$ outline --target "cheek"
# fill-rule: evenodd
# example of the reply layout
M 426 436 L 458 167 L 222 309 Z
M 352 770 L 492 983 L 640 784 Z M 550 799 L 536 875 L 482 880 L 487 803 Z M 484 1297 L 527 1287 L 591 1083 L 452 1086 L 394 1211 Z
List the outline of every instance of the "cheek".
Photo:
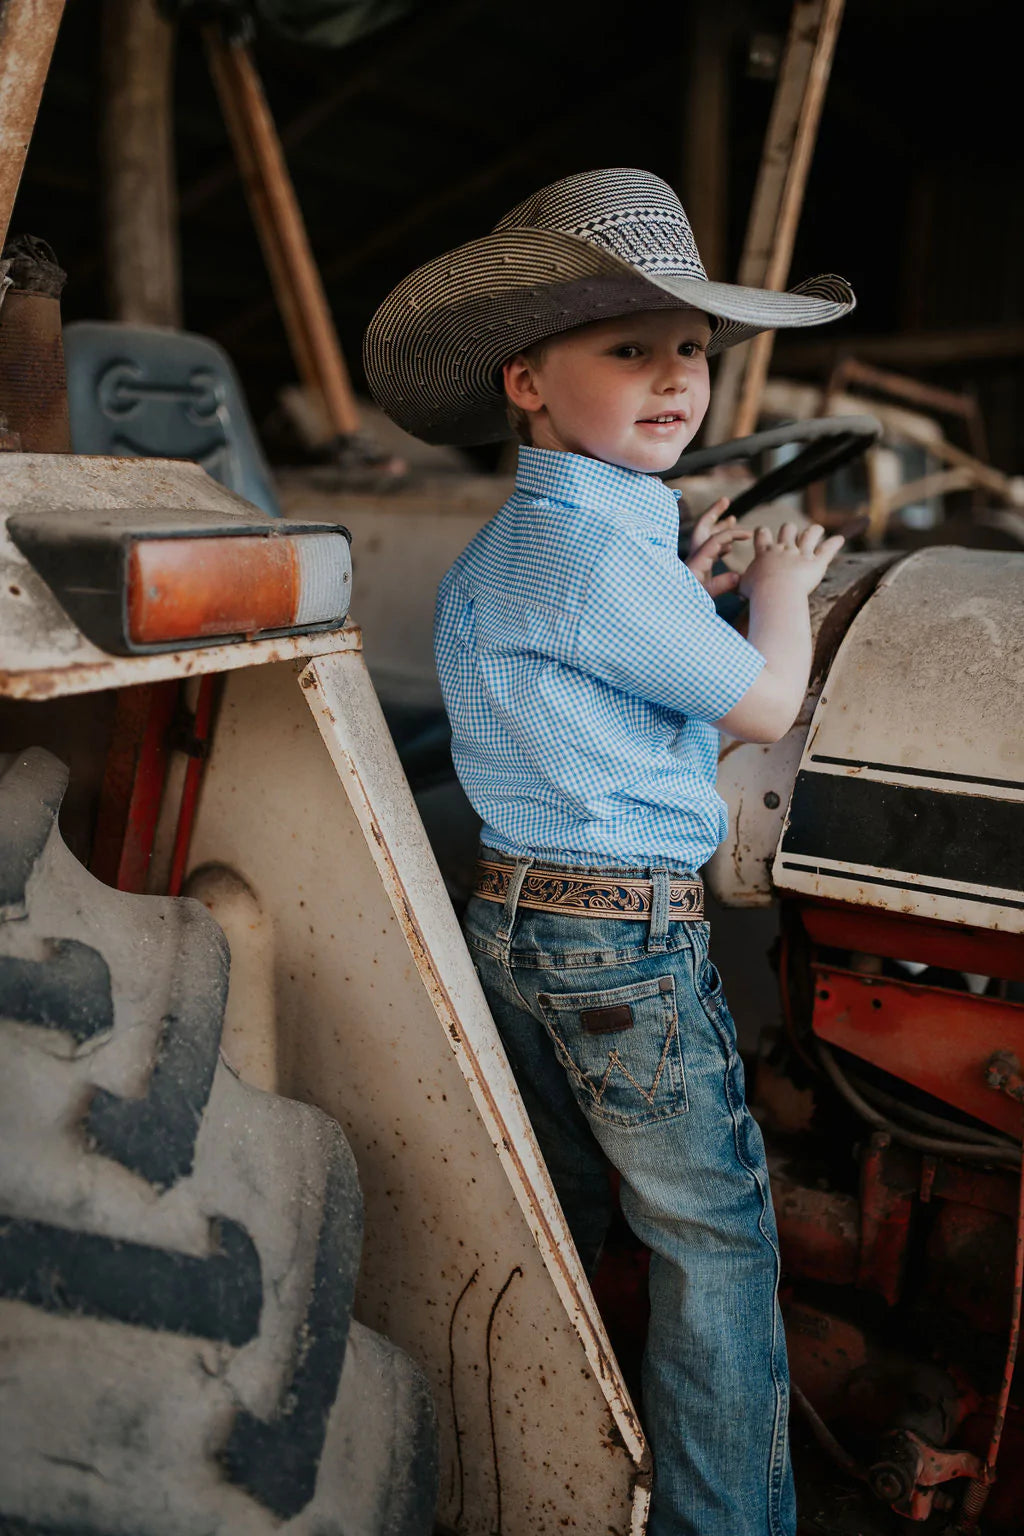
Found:
M 569 414 L 575 419 L 585 418 L 595 422 L 613 414 L 619 407 L 620 393 L 611 389 L 605 381 L 593 373 L 585 373 L 574 378 L 561 392 L 560 401 L 563 414 Z

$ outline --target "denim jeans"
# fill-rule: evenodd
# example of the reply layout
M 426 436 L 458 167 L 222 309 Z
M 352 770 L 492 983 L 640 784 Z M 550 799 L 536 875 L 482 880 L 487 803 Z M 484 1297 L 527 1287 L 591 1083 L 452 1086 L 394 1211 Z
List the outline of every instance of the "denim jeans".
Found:
M 689 921 L 667 922 L 656 891 L 651 922 L 565 915 L 515 907 L 522 876 L 513 879 L 505 905 L 472 897 L 464 919 L 467 941 L 584 1266 L 593 1273 L 612 1211 L 605 1157 L 619 1170 L 621 1209 L 633 1232 L 651 1250 L 649 1334 L 642 1368 L 643 1414 L 656 1468 L 648 1536 L 793 1536 L 797 1519 L 787 1440 L 789 1377 L 777 1294 L 779 1258 L 762 1137 L 745 1104 L 734 1025 L 708 952 L 708 924 Z M 651 869 L 620 868 L 586 873 L 651 878 Z M 558 872 L 583 873 L 583 867 L 559 865 Z

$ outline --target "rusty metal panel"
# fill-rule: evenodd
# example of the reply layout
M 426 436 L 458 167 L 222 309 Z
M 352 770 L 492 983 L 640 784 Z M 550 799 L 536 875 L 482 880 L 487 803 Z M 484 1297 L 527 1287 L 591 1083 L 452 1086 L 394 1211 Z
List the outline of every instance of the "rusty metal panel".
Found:
M 9 429 L 17 433 L 22 450 L 37 453 L 70 453 L 71 445 L 59 299 L 45 293 L 12 288 L 4 298 L 0 328 L 0 416 L 5 417 Z
M 174 681 L 119 691 L 99 802 L 89 869 L 99 880 L 122 891 L 144 892 L 171 749 L 170 734 L 179 699 L 180 685 Z
M 191 848 L 192 867 L 225 866 L 244 881 L 273 935 L 278 1074 L 281 1090 L 319 1105 L 340 1121 L 357 1157 L 366 1203 L 366 1236 L 356 1313 L 402 1345 L 429 1374 L 441 1423 L 442 1477 L 439 1525 L 468 1536 L 562 1536 L 566 1529 L 640 1536 L 646 1516 L 650 1465 L 643 1436 L 569 1236 L 360 654 L 351 651 L 313 662 L 297 681 L 291 666 L 236 673 L 227 680 Z
M 772 1166 L 770 1170 L 772 1194 L 784 1271 L 787 1276 L 820 1281 L 836 1285 L 852 1285 L 857 1278 L 859 1253 L 860 1209 L 856 1197 L 835 1190 L 812 1187 L 791 1176 L 784 1167 Z
M 980 930 L 961 925 L 938 923 L 862 907 L 806 902 L 799 908 L 806 933 L 817 944 L 980 975 L 1024 981 L 1024 948 L 1015 934 Z
M 917 917 L 1017 933 L 1024 927 L 1024 554 L 934 546 L 901 561 L 889 570 L 857 616 L 838 652 L 814 714 L 771 874 L 779 889 Z
M 986 1082 L 986 1064 L 994 1053 L 1005 1049 L 1024 1060 L 1024 1004 L 815 965 L 814 1033 L 1015 1138 L 1020 1134 L 1021 1108 L 1008 1097 L 992 1090 Z
M 9 222 L 64 6 L 64 0 L 6 0 L 0 7 L 0 250 L 5 245 Z

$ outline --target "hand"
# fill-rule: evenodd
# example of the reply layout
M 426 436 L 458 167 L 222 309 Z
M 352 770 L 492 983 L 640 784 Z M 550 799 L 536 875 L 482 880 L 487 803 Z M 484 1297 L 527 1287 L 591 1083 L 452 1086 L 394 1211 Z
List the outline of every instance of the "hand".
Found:
M 816 523 L 806 527 L 798 535 L 794 525 L 787 523 L 780 528 L 777 538 L 768 527 L 758 527 L 754 534 L 754 558 L 740 579 L 739 591 L 749 598 L 781 578 L 790 587 L 808 596 L 819 584 L 829 564 L 846 541 L 840 534 L 825 538 L 823 528 Z
M 701 517 L 691 533 L 690 553 L 684 562 L 713 598 L 736 589 L 740 582 L 738 573 L 729 572 L 712 576 L 713 563 L 725 556 L 735 541 L 749 539 L 750 533 L 737 527 L 735 517 L 722 518 L 729 505 L 729 498 L 723 497 L 713 504 Z

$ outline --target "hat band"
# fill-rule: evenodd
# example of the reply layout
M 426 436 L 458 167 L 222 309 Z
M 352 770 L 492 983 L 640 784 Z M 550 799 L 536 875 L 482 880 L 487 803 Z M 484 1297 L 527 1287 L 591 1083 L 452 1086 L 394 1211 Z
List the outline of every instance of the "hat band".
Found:
M 631 215 L 620 214 L 587 220 L 570 227 L 566 226 L 561 232 L 604 249 L 639 270 L 706 281 L 706 272 L 700 260 L 688 221 L 675 215 L 643 210 Z

